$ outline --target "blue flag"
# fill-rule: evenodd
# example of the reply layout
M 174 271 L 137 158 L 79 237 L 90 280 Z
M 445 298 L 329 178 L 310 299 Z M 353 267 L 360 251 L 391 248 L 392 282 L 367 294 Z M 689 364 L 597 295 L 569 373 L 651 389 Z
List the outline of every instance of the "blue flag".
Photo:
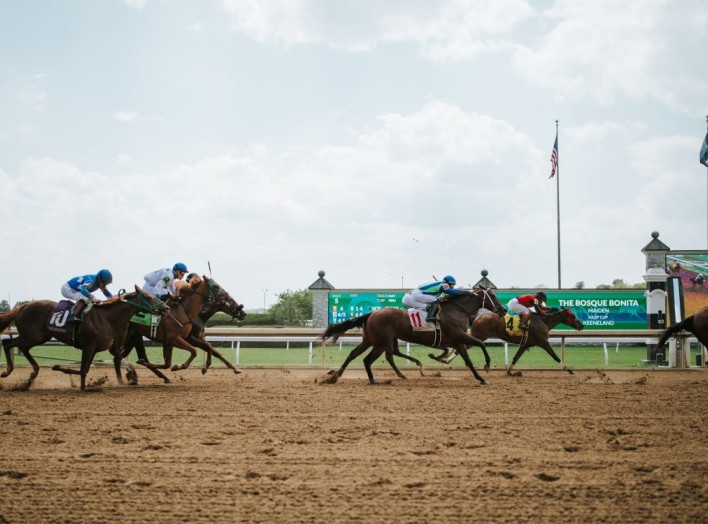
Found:
M 699 159 L 700 163 L 708 167 L 708 132 L 705 138 L 700 151 Z

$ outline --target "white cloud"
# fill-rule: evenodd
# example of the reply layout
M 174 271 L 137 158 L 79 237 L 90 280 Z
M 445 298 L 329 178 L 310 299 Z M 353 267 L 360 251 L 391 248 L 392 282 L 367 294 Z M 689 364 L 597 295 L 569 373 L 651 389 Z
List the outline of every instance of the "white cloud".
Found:
M 130 7 L 135 9 L 142 10 L 147 5 L 148 1 L 149 0 L 123 0 L 126 5 Z
M 319 43 L 336 48 L 358 51 L 372 49 L 381 42 L 419 42 L 424 55 L 437 60 L 468 58 L 483 49 L 500 49 L 508 47 L 509 43 L 500 38 L 533 13 L 526 0 L 498 0 L 492 3 L 481 0 L 454 0 L 439 2 L 399 0 L 391 0 L 386 2 L 346 0 L 335 2 L 312 0 L 300 0 L 285 2 L 261 2 L 250 0 L 221 0 L 222 6 L 230 14 L 233 26 L 261 42 L 271 41 L 285 45 Z
M 118 111 L 113 115 L 115 120 L 122 123 L 126 123 L 134 121 L 141 117 L 137 112 Z
M 515 56 L 516 67 L 533 84 L 555 92 L 559 96 L 572 100 L 591 98 L 602 104 L 607 104 L 619 97 L 635 100 L 652 99 L 676 111 L 689 113 L 705 110 L 705 94 L 708 90 L 705 71 L 700 65 L 700 58 L 708 47 L 708 4 L 697 0 L 689 0 L 682 2 L 666 2 L 658 0 L 635 0 L 618 4 L 611 0 L 584 2 L 559 0 L 544 14 L 553 25 L 537 46 L 520 49 Z

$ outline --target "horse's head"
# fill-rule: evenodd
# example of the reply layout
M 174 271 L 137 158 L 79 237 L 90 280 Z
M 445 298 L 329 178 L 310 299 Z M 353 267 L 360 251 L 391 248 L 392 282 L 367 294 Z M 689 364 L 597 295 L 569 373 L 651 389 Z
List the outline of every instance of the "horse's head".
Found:
M 157 298 L 136 285 L 135 286 L 135 304 L 139 310 L 148 312 L 159 315 L 163 315 L 169 311 L 169 306 Z
M 574 328 L 579 331 L 584 330 L 584 325 L 575 315 L 570 309 L 562 309 L 560 312 L 564 323 Z
M 229 293 L 225 290 L 214 280 L 205 276 L 204 279 L 206 281 L 208 292 L 207 292 L 209 304 L 217 307 L 217 310 L 223 312 L 240 321 L 246 320 L 246 313 L 244 310 L 244 306 L 231 297 Z
M 482 294 L 482 304 L 481 308 L 487 309 L 495 313 L 500 317 L 504 317 L 507 312 L 506 308 L 502 304 L 499 300 L 495 293 L 491 289 L 480 286 L 477 291 L 477 292 Z

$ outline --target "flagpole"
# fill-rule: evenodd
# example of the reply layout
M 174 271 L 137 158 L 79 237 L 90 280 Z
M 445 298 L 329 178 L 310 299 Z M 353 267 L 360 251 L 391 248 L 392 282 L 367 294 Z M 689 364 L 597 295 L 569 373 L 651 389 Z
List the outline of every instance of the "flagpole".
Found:
M 706 166 L 707 178 L 707 191 L 706 196 L 707 196 L 706 200 L 707 204 L 707 233 L 706 231 L 707 237 L 707 249 L 708 247 L 708 165 Z M 708 135 L 708 115 L 706 115 L 707 133 L 707 137 Z
M 557 196 L 557 240 L 558 272 L 558 289 L 561 289 L 561 250 L 560 227 L 560 210 L 559 187 L 560 170 L 559 163 L 559 152 L 558 150 L 556 161 L 556 174 Z M 558 137 L 558 119 L 555 120 L 556 126 L 556 137 Z

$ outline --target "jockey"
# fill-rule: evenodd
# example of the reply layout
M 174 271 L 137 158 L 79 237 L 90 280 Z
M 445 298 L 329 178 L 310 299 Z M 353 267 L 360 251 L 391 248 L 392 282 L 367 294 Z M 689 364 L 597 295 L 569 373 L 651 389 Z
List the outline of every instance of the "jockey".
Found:
M 184 263 L 179 262 L 174 265 L 172 269 L 166 268 L 160 269 L 149 273 L 144 276 L 145 281 L 143 287 L 145 291 L 164 301 L 168 299 L 176 291 L 175 286 L 175 280 L 181 280 L 188 270 Z
M 112 275 L 110 271 L 106 269 L 102 269 L 96 274 L 94 274 L 74 277 L 62 285 L 61 292 L 63 297 L 76 301 L 70 321 L 71 322 L 81 322 L 81 312 L 85 305 L 93 302 L 93 297 L 91 293 L 100 290 L 106 298 L 110 298 L 114 295 L 107 289 L 107 285 L 112 283 Z
M 507 305 L 509 309 L 520 314 L 520 319 L 519 328 L 523 330 L 527 330 L 531 311 L 532 312 L 536 312 L 541 315 L 545 315 L 545 311 L 549 309 L 545 304 L 547 297 L 543 291 L 539 291 L 535 294 L 527 294 L 512 298 Z
M 426 309 L 427 313 L 426 322 L 432 322 L 437 320 L 436 314 L 439 303 L 439 297 L 444 294 L 449 295 L 457 295 L 466 294 L 467 292 L 462 290 L 454 289 L 456 282 L 453 276 L 447 275 L 440 281 L 422 284 L 405 295 L 402 300 L 403 304 L 409 307 Z

